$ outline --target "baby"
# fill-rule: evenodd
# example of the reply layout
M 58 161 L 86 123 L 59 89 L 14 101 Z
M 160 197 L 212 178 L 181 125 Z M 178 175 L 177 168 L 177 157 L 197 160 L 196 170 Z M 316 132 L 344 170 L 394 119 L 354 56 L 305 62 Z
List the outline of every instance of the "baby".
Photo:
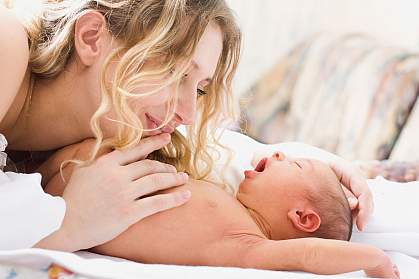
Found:
M 398 272 L 392 265 L 390 260 L 382 251 L 370 246 L 342 241 L 350 239 L 352 228 L 352 220 L 349 206 L 340 184 L 332 170 L 326 165 L 318 161 L 301 159 L 295 160 L 287 158 L 280 152 L 276 152 L 269 158 L 263 158 L 253 170 L 245 171 L 245 179 L 241 182 L 236 199 L 211 183 L 191 179 L 184 185 L 161 193 L 175 191 L 182 188 L 190 190 L 192 194 L 191 199 L 185 205 L 150 216 L 137 223 L 113 240 L 92 249 L 93 252 L 119 257 L 144 263 L 243 267 L 276 270 L 298 270 L 321 274 L 335 274 L 364 269 L 368 275 L 376 277 L 398 277 Z M 46 190 L 54 194 L 62 194 L 63 186 L 59 173 L 46 185 Z

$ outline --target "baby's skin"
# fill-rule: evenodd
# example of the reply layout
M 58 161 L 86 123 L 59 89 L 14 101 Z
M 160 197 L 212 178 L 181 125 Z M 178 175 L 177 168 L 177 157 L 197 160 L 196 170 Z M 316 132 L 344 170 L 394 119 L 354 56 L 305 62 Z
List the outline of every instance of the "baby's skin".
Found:
M 285 158 L 282 153 L 275 153 L 269 158 L 262 159 L 256 168 L 245 172 L 245 178 L 240 185 L 236 199 L 212 183 L 190 179 L 188 183 L 180 187 L 191 191 L 191 199 L 182 206 L 155 214 L 142 220 L 111 241 L 91 249 L 93 252 L 127 259 L 144 263 L 188 265 L 221 266 L 282 270 L 304 271 L 319 274 L 335 274 L 349 272 L 363 269 L 369 276 L 385 278 L 399 278 L 399 272 L 384 252 L 371 246 L 338 240 L 309 237 L 320 227 L 321 219 L 314 206 L 305 199 L 303 193 L 315 185 L 313 179 L 337 179 L 327 165 L 314 160 L 296 160 Z M 56 175 L 51 177 L 45 189 L 52 194 L 61 195 L 65 186 L 57 168 Z M 63 153 L 55 155 L 49 167 L 47 162 L 42 168 L 49 169 L 48 174 L 54 173 L 52 169 L 57 167 L 56 161 L 63 161 L 81 153 L 67 148 Z M 179 191 L 178 187 L 163 192 Z M 76 150 L 83 147 L 75 146 Z

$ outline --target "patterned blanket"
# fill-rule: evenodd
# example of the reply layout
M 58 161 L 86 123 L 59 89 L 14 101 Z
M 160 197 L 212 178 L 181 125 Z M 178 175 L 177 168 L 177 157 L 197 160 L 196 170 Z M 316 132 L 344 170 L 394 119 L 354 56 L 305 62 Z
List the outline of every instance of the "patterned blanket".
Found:
M 299 141 L 314 145 L 332 152 L 350 160 L 376 160 L 397 159 L 401 161 L 419 161 L 419 135 L 416 131 L 419 120 L 419 105 L 417 105 L 419 78 L 419 55 L 394 47 L 385 46 L 375 40 L 360 34 L 351 34 L 341 37 L 318 35 L 308 39 L 297 46 L 245 94 L 243 113 L 245 117 L 242 127 L 250 136 L 266 143 L 274 143 L 288 141 Z

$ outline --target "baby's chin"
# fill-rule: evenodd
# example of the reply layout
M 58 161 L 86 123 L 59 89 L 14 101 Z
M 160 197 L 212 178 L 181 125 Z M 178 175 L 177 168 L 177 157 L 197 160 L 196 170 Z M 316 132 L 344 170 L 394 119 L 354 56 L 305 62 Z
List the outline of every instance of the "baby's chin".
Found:
M 246 184 L 246 179 L 242 180 L 244 181 L 241 181 L 238 187 L 237 193 L 243 193 L 245 192 Z
M 243 185 L 243 182 L 241 182 L 238 187 L 236 195 L 236 197 L 238 201 L 242 202 L 240 198 L 241 198 L 241 196 L 245 193 L 244 188 L 242 185 Z

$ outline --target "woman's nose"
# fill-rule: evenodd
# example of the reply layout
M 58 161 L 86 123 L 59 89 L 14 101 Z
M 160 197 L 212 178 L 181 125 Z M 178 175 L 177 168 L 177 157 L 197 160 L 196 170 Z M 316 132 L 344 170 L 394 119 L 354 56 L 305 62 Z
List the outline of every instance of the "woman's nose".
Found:
M 196 97 L 192 95 L 188 95 L 190 96 L 182 96 L 179 98 L 175 114 L 179 122 L 184 125 L 191 125 L 195 122 L 196 106 Z
M 185 115 L 183 113 L 182 116 L 176 112 L 174 118 L 173 118 L 178 125 L 192 125 L 194 123 L 193 119 L 183 116 Z
M 178 122 L 179 123 L 183 125 L 191 125 L 194 123 L 195 113 L 195 108 L 191 109 L 192 108 L 186 108 L 180 109 L 178 105 L 178 109 L 177 109 L 175 114 L 175 118 Z

